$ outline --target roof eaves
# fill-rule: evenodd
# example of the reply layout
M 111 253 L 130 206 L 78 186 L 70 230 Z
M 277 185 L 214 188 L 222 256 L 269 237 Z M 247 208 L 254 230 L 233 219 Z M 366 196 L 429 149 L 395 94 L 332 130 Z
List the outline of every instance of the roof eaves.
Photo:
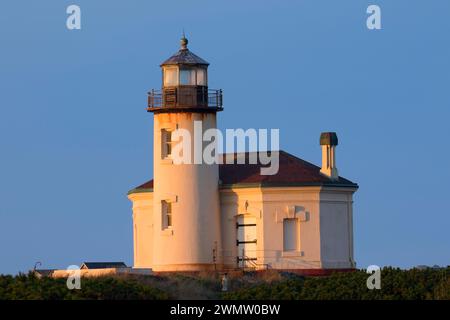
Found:
M 127 192 L 127 195 L 138 193 L 149 193 L 153 192 L 153 188 L 135 188 Z
M 260 183 L 244 183 L 224 184 L 219 186 L 219 189 L 247 188 L 262 188 L 285 187 L 327 187 L 348 188 L 352 188 L 357 189 L 360 187 L 356 184 L 352 183 L 343 183 L 321 182 L 298 182 L 290 183 L 282 182 L 284 183 L 272 182 L 264 182 Z

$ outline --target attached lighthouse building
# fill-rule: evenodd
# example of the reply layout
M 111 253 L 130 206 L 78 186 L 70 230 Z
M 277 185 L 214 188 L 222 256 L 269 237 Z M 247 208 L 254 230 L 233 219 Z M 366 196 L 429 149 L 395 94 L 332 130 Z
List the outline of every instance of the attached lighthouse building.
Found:
M 187 49 L 188 40 L 182 37 L 180 50 L 161 64 L 163 75 L 162 89 L 149 92 L 148 111 L 153 113 L 154 122 L 153 179 L 129 191 L 128 196 L 133 204 L 134 268 L 151 268 L 155 271 L 186 271 L 219 270 L 239 268 L 299 270 L 346 269 L 355 268 L 353 252 L 353 195 L 358 185 L 339 176 L 336 167 L 336 147 L 338 143 L 337 135 L 332 132 L 323 133 L 320 138 L 322 149 L 322 168 L 282 151 L 276 151 L 279 158 L 279 171 L 273 175 L 261 175 L 261 163 L 209 164 L 205 163 L 175 164 L 172 155 L 174 144 L 172 136 L 176 129 L 183 129 L 194 135 L 194 121 L 202 121 L 202 131 L 217 127 L 217 113 L 223 110 L 221 90 L 208 89 L 208 63 Z M 235 159 L 239 157 L 250 158 L 250 153 L 232 154 Z M 190 153 L 194 154 L 194 145 Z

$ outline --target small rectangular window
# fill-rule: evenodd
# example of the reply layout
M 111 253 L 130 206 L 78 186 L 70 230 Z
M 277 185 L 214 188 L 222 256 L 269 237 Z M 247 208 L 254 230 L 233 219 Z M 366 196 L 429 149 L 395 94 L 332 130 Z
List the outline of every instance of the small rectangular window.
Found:
M 298 251 L 299 246 L 298 243 L 299 236 L 298 233 L 298 219 L 292 218 L 288 218 L 290 219 L 284 219 L 283 222 L 283 251 Z
M 162 129 L 161 132 L 161 146 L 162 150 L 161 151 L 161 155 L 162 159 L 169 158 L 171 157 L 172 149 L 172 132 L 168 130 L 164 129 Z
M 162 229 L 172 228 L 172 203 L 164 200 L 162 202 Z

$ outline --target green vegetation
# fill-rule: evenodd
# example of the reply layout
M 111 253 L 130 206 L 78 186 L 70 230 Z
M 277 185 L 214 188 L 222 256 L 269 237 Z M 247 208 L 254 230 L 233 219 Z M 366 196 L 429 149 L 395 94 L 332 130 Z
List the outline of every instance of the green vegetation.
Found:
M 417 270 L 419 269 L 405 270 L 390 268 L 384 268 L 381 273 L 381 290 L 368 290 L 366 284 L 368 274 L 364 271 L 359 271 L 348 273 L 336 273 L 326 277 L 298 277 L 292 276 L 282 280 L 271 283 L 265 283 L 223 294 L 225 299 L 277 299 L 328 300 L 411 300 L 434 299 L 450 299 L 450 268 L 438 270 L 434 269 Z
M 381 299 L 450 299 L 450 266 L 445 269 L 405 270 L 390 268 L 384 268 L 381 273 L 381 290 L 369 290 L 366 286 L 368 275 L 363 270 L 347 273 L 337 273 L 324 277 L 303 277 L 290 273 L 274 271 L 243 273 L 239 272 L 229 273 L 229 292 L 222 293 L 220 277 L 214 273 L 190 274 L 184 274 L 180 273 L 161 276 L 123 276 L 92 278 L 82 278 L 81 283 L 81 290 L 67 290 L 66 279 L 38 278 L 31 273 L 27 275 L 9 276 L 0 275 L 0 299 L 65 300 L 81 299 L 98 300 L 123 299 L 278 299 L 335 300 L 350 299 L 354 300 Z
M 82 290 L 67 290 L 66 279 L 59 279 L 45 278 L 39 279 L 31 273 L 27 275 L 22 274 L 15 277 L 9 276 L 0 276 L 0 299 L 43 300 L 98 300 L 147 299 L 151 300 L 158 299 L 168 299 L 167 294 L 158 289 L 148 286 L 142 284 L 135 279 L 123 279 L 110 277 L 90 278 L 82 278 Z

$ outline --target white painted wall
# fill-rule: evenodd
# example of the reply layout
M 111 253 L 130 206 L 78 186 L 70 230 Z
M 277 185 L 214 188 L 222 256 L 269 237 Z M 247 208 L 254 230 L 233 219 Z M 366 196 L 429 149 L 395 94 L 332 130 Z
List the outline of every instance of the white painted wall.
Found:
M 155 270 L 166 271 L 174 270 L 174 266 L 180 270 L 192 270 L 207 266 L 195 265 L 197 260 L 211 264 L 212 254 L 212 247 L 205 242 L 194 242 L 202 236 L 222 244 L 222 248 L 218 247 L 218 258 L 228 267 L 236 267 L 239 246 L 235 245 L 238 238 L 236 226 L 237 221 L 255 222 L 257 242 L 256 249 L 257 263 L 261 269 L 266 263 L 275 269 L 334 269 L 355 267 L 353 251 L 352 193 L 356 190 L 349 188 L 296 187 L 280 188 L 244 188 L 224 189 L 220 191 L 220 224 L 221 232 L 214 231 L 214 222 L 210 224 L 213 228 L 202 228 L 188 219 L 188 215 L 176 218 L 185 211 L 181 205 L 181 198 L 178 199 L 174 207 L 174 232 L 170 236 L 160 230 L 160 214 L 152 213 L 153 193 L 138 193 L 128 196 L 133 202 L 133 221 L 138 227 L 138 239 L 135 245 L 135 267 L 151 267 Z M 297 219 L 298 229 L 298 238 L 297 250 L 283 251 L 283 222 L 284 218 Z M 168 261 L 167 266 L 154 263 L 155 247 L 163 248 L 158 251 L 160 261 Z M 178 244 L 179 239 L 184 239 L 191 245 L 196 244 L 196 248 L 189 248 L 182 243 Z M 176 232 L 180 226 L 193 229 Z M 196 222 L 206 218 L 193 215 Z M 159 227 L 149 228 L 152 223 Z
M 353 256 L 352 195 L 355 189 L 311 187 L 278 187 L 276 188 L 238 188 L 221 190 L 221 218 L 224 254 L 232 257 L 237 255 L 235 223 L 240 215 L 244 214 L 255 219 L 257 226 L 257 254 L 259 267 L 263 269 L 265 264 L 277 269 L 354 268 Z M 298 241 L 296 245 L 297 250 L 284 251 L 284 232 L 283 223 L 284 219 L 297 219 Z M 226 261 L 234 261 L 231 257 Z
M 352 207 L 353 203 L 351 190 L 347 190 L 340 188 L 326 188 L 321 192 L 320 199 L 320 217 L 321 239 L 321 254 L 322 264 L 324 268 L 351 268 L 355 267 L 353 251 L 353 218 Z
M 132 201 L 133 207 L 133 233 L 134 255 L 134 268 L 149 268 L 152 266 L 153 256 L 153 193 L 146 192 L 148 193 L 137 193 L 131 194 L 127 197 Z
M 154 227 L 153 238 L 153 256 L 152 267 L 155 271 L 196 270 L 213 269 L 213 250 L 216 246 L 221 251 L 221 242 L 218 183 L 219 179 L 218 165 L 196 164 L 174 164 L 169 160 L 161 158 L 161 129 L 167 129 L 172 130 L 176 128 L 188 130 L 194 138 L 194 121 L 202 121 L 204 131 L 210 128 L 216 128 L 216 115 L 199 113 L 163 113 L 154 115 L 154 197 L 153 201 L 154 207 L 153 223 Z M 161 224 L 161 200 L 172 202 L 172 214 L 173 228 L 163 230 Z M 192 143 L 191 154 L 194 155 L 194 143 Z
M 289 187 L 285 188 L 265 188 L 262 190 L 264 203 L 263 215 L 264 231 L 265 236 L 264 245 L 265 253 L 263 261 L 268 264 L 277 269 L 312 269 L 321 268 L 320 249 L 320 231 L 319 198 L 320 187 Z M 299 243 L 296 251 L 283 251 L 283 223 L 284 219 L 297 219 L 299 236 Z

